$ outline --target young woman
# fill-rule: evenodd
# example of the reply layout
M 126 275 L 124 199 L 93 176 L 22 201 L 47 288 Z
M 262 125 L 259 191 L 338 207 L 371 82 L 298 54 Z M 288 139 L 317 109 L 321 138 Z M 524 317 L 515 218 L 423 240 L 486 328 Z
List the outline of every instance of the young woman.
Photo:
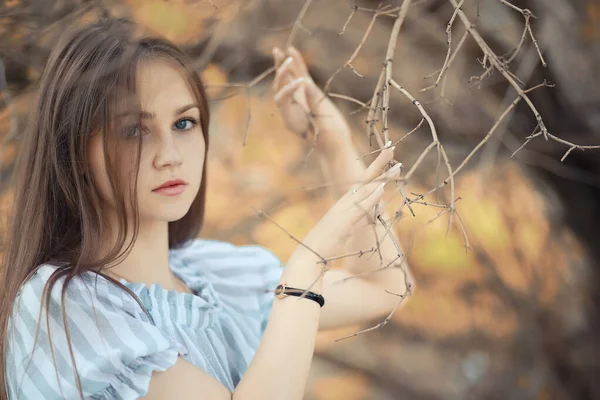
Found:
M 384 184 L 399 174 L 399 168 L 385 169 L 393 160 L 392 148 L 385 149 L 366 170 L 351 144 L 348 126 L 337 109 L 312 82 L 300 54 L 293 48 L 287 54 L 275 49 L 275 99 L 289 128 L 309 137 L 319 128 L 318 153 L 332 178 L 347 184 L 336 203 L 302 241 L 283 268 L 274 255 L 263 248 L 196 239 L 203 223 L 206 191 L 206 156 L 209 145 L 209 110 L 203 85 L 180 50 L 165 40 L 140 36 L 133 25 L 123 20 L 103 20 L 65 35 L 53 50 L 41 81 L 39 97 L 20 145 L 14 203 L 3 261 L 0 311 L 1 399 L 133 399 L 143 396 L 150 399 L 301 399 L 305 389 L 317 331 L 378 318 L 388 314 L 398 299 L 385 291 L 405 292 L 405 276 L 398 267 L 340 282 L 344 278 L 380 267 L 379 255 L 349 258 L 345 268 L 322 273 L 322 260 L 350 250 L 366 250 L 376 245 L 372 230 L 373 210 L 382 197 Z M 385 263 L 397 258 L 397 251 L 391 240 L 382 240 L 381 255 Z M 306 118 L 306 110 L 316 116 L 316 126 Z M 308 296 L 296 296 L 309 289 Z

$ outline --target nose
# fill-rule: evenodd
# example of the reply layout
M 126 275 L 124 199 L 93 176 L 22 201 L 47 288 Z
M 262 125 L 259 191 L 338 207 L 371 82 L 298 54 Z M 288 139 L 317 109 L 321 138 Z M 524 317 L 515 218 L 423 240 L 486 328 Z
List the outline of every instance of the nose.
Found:
M 154 159 L 154 164 L 155 168 L 159 169 L 163 169 L 169 167 L 177 166 L 181 165 L 183 160 L 180 152 L 172 134 L 168 134 L 163 136 L 159 141 L 157 150 Z

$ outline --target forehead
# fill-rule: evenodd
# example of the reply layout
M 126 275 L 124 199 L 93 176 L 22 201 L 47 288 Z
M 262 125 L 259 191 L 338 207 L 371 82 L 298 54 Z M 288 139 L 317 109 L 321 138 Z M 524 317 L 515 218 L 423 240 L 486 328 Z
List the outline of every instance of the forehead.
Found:
M 176 63 L 163 60 L 145 60 L 140 62 L 137 68 L 136 78 L 137 94 L 141 107 L 150 112 L 154 111 L 158 112 L 165 107 L 172 104 L 178 107 L 184 102 L 194 102 L 195 98 L 189 83 L 184 74 L 183 68 L 174 64 Z

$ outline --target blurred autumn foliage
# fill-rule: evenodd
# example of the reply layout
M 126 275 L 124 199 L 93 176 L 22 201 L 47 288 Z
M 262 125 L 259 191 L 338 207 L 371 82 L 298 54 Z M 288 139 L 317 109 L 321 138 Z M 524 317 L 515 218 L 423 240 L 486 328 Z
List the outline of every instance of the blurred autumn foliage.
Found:
M 407 212 L 396 226 L 417 283 L 417 290 L 405 307 L 382 329 L 344 341 L 334 340 L 365 327 L 356 327 L 320 334 L 306 398 L 311 399 L 600 399 L 598 382 L 600 281 L 599 276 L 600 159 L 598 151 L 575 151 L 561 164 L 560 159 L 568 147 L 537 139 L 510 160 L 510 156 L 534 129 L 537 123 L 520 104 L 502 126 L 501 131 L 456 179 L 457 207 L 467 238 L 456 222 L 448 232 L 448 216 L 437 217 L 439 208 L 414 203 L 414 217 Z M 80 24 L 106 15 L 130 17 L 149 31 L 168 37 L 188 51 L 209 88 L 213 106 L 207 219 L 201 236 L 241 243 L 259 243 L 273 250 L 284 261 L 297 245 L 276 226 L 258 218 L 252 207 L 263 210 L 296 236 L 303 237 L 334 201 L 321 185 L 324 181 L 314 160 L 302 163 L 309 146 L 286 131 L 271 97 L 270 78 L 250 88 L 228 88 L 221 85 L 249 82 L 272 65 L 271 48 L 283 45 L 305 1 L 129 0 L 79 1 L 7 0 L 0 10 L 0 56 L 6 67 L 11 107 L 0 108 L 0 131 L 6 140 L 2 152 L 2 205 L 11 201 L 7 185 L 16 149 L 15 138 L 24 124 L 49 50 L 65 24 Z M 530 9 L 538 18 L 532 24 L 549 67 L 543 69 L 530 42 L 518 57 L 513 72 L 530 87 L 546 79 L 557 85 L 531 94 L 550 131 L 559 136 L 583 144 L 600 144 L 600 4 L 593 0 L 524 0 L 514 3 Z M 436 90 L 419 95 L 432 115 L 453 165 L 458 165 L 475 146 L 514 97 L 497 73 L 476 87 L 468 79 L 482 73 L 477 46 L 468 43 L 450 71 L 444 101 Z M 373 8 L 377 1 L 329 0 L 314 3 L 303 20 L 295 45 L 301 50 L 317 83 L 321 85 L 352 55 L 371 18 L 359 12 L 343 34 L 339 35 L 353 4 Z M 414 1 L 399 38 L 394 73 L 414 93 L 431 83 L 422 79 L 443 65 L 447 45 L 444 29 L 453 10 L 447 0 Z M 366 102 L 372 96 L 392 24 L 384 20 L 377 25 L 353 65 L 365 78 L 346 71 L 337 77 L 332 89 Z M 497 0 L 466 1 L 482 35 L 501 53 L 514 49 L 522 36 L 522 16 Z M 422 117 L 410 103 L 399 97 L 391 99 L 390 132 L 395 141 L 413 128 Z M 396 148 L 396 158 L 410 168 L 428 142 L 423 127 Z M 436 171 L 436 156 L 432 154 L 427 165 L 411 180 L 407 193 L 424 193 L 445 177 Z M 355 143 L 364 155 L 370 151 L 364 132 L 366 114 L 355 113 L 348 117 L 355 130 Z M 356 105 L 336 99 L 341 109 L 354 112 Z M 397 194 L 388 193 L 389 212 L 393 213 Z M 472 251 L 465 251 L 466 237 Z M 436 203 L 435 194 L 425 200 Z M 455 43 L 462 33 L 457 28 Z

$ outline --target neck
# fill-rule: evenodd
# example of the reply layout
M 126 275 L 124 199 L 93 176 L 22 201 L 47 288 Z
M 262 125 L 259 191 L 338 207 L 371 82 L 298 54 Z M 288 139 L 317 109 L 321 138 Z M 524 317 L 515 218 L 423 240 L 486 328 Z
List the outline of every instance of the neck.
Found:
M 185 290 L 180 280 L 174 275 L 169 266 L 168 231 L 168 222 L 164 221 L 149 220 L 140 220 L 140 225 L 138 235 L 127 256 L 123 258 L 119 264 L 105 271 L 116 278 L 123 278 L 131 282 L 143 283 L 147 285 L 154 284 L 159 284 L 166 289 L 173 290 Z M 125 246 L 130 242 L 132 235 L 128 235 Z M 106 241 L 114 243 L 116 238 L 116 234 L 111 241 Z

